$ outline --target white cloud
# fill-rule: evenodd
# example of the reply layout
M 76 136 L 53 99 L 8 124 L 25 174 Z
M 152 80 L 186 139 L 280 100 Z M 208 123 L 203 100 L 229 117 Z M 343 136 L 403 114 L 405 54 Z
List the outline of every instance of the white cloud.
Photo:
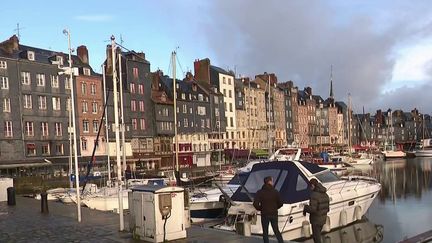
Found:
M 73 17 L 77 20 L 83 21 L 96 22 L 105 22 L 109 21 L 113 19 L 113 17 L 112 15 L 100 14 L 90 14 L 86 15 L 80 15 Z

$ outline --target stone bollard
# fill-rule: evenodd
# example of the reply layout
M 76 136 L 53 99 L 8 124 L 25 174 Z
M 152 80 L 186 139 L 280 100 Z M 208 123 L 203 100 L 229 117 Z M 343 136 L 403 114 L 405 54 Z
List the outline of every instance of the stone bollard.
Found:
M 49 212 L 48 207 L 47 193 L 46 192 L 42 192 L 41 195 L 41 213 L 47 213 Z
M 16 205 L 15 190 L 13 187 L 8 187 L 7 190 L 7 205 L 12 206 Z

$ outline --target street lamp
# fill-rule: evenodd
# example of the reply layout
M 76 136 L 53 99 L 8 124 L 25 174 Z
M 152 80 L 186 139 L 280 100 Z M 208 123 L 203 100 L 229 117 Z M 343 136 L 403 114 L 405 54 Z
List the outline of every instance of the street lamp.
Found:
M 75 115 L 74 88 L 73 81 L 72 58 L 72 54 L 73 50 L 71 47 L 71 41 L 70 32 L 68 29 L 64 29 L 63 32 L 67 37 L 68 39 L 69 63 L 69 67 L 65 73 L 69 73 L 70 77 L 69 78 L 69 84 L 71 91 L 71 96 L 72 120 L 73 142 L 73 148 L 75 167 L 75 176 L 76 192 L 77 214 L 78 222 L 81 222 L 80 192 L 79 187 L 79 176 L 78 163 L 77 150 L 76 127 Z M 70 128 L 69 126 L 69 133 L 71 133 Z M 71 150 L 70 153 L 72 152 Z

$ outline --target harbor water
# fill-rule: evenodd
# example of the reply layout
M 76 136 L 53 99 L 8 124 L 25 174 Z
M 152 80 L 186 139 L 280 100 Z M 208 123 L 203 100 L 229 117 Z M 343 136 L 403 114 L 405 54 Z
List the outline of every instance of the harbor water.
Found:
M 348 170 L 344 175 L 365 175 L 370 176 L 376 179 L 383 185 L 380 193 L 371 206 L 365 216 L 364 220 L 326 234 L 325 242 L 398 242 L 404 239 L 412 237 L 432 229 L 432 158 L 410 158 L 377 162 L 372 166 L 368 166 Z M 310 239 L 305 242 L 312 242 Z

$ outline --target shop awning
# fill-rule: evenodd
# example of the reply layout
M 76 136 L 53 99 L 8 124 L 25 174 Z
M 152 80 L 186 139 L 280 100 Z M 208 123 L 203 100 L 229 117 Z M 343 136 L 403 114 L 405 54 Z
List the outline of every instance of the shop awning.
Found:
M 8 169 L 25 167 L 27 168 L 32 167 L 36 167 L 51 166 L 52 164 L 52 162 L 46 159 L 40 159 L 42 160 L 37 160 L 19 161 L 21 162 L 15 161 L 17 162 L 4 163 L 0 164 L 0 169 Z

